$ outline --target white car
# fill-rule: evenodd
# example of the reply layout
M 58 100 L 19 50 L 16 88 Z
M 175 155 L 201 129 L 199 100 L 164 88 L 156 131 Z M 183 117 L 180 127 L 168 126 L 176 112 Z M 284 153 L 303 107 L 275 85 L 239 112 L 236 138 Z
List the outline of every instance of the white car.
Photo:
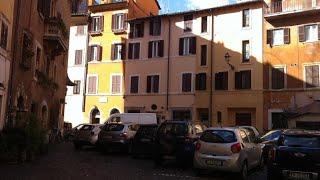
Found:
M 96 143 L 98 139 L 98 136 L 101 130 L 101 127 L 104 125 L 98 124 L 82 124 L 82 126 L 75 132 L 75 136 L 73 140 L 74 146 L 77 149 L 81 149 L 82 146 L 89 145 L 94 146 Z
M 198 174 L 205 170 L 214 170 L 238 173 L 240 174 L 242 179 L 247 179 L 248 171 L 254 168 L 259 166 L 263 166 L 262 149 L 258 139 L 250 134 L 246 129 L 238 127 L 231 127 L 229 128 L 208 128 L 201 136 L 196 145 L 196 149 L 194 157 L 194 164 L 195 172 Z

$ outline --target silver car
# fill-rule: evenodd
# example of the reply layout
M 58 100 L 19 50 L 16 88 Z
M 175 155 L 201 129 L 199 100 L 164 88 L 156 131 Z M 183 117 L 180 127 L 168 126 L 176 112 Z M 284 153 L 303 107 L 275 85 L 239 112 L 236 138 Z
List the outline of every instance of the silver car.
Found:
M 258 141 L 254 136 L 250 136 L 250 134 L 247 129 L 236 127 L 232 127 L 230 128 L 210 128 L 205 131 L 197 142 L 196 145 L 196 149 L 194 157 L 194 167 L 196 173 L 200 173 L 204 170 L 214 170 L 230 172 L 240 173 L 242 179 L 247 179 L 248 170 L 252 169 L 258 166 L 263 166 L 262 149 Z
M 74 147 L 77 149 L 81 149 L 82 146 L 89 145 L 94 146 L 96 143 L 98 139 L 98 135 L 101 129 L 102 125 L 100 124 L 81 124 L 81 126 L 76 132 L 75 130 L 74 140 L 73 138 Z

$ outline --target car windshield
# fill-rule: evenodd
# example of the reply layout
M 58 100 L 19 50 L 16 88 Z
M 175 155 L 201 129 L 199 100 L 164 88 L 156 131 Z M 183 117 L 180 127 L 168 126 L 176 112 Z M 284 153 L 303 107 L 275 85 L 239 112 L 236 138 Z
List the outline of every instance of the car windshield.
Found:
M 169 123 L 167 124 L 163 124 L 160 129 L 159 133 L 165 135 L 172 134 L 170 135 L 182 136 L 186 135 L 188 132 L 188 126 L 186 124 L 178 123 Z
M 157 128 L 156 126 L 142 126 L 138 129 L 137 134 L 137 135 L 144 136 L 153 136 Z
M 122 131 L 124 129 L 124 125 L 120 124 L 106 124 L 103 129 L 103 130 L 108 131 Z
M 296 136 L 286 135 L 283 140 L 283 144 L 284 146 L 295 147 L 299 147 L 316 148 L 320 148 L 320 137 L 318 136 Z
M 83 125 L 80 129 L 80 130 L 87 131 L 91 130 L 95 127 L 94 126 L 90 125 Z
M 271 131 L 269 132 L 263 136 L 262 137 L 261 139 L 264 141 L 266 141 L 277 140 L 281 134 L 281 131 Z
M 200 138 L 200 140 L 205 142 L 212 143 L 232 143 L 237 141 L 236 137 L 234 133 L 234 132 L 226 130 L 208 130 L 204 132 Z

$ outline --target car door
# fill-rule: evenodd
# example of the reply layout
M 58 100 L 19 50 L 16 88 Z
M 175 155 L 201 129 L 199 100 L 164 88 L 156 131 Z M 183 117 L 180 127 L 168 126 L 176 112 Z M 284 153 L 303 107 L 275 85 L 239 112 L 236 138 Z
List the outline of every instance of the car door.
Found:
M 255 133 L 254 133 L 247 131 L 246 132 L 249 139 L 249 141 L 252 147 L 252 150 L 251 155 L 253 156 L 253 160 L 252 165 L 255 166 L 259 165 L 259 164 L 261 157 L 261 145 L 258 143 L 256 143 L 256 139 L 259 137 L 256 137 Z
M 254 154 L 253 156 L 254 151 L 254 147 L 253 146 L 249 139 L 249 138 L 245 130 L 243 129 L 239 130 L 240 136 L 243 142 L 241 144 L 243 149 L 241 150 L 245 152 L 243 153 L 246 153 L 247 160 L 248 166 L 250 169 L 254 166 L 255 156 Z

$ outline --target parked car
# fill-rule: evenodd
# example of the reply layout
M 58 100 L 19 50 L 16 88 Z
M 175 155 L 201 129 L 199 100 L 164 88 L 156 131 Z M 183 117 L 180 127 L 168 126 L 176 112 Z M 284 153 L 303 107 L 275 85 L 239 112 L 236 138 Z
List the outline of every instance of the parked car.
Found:
M 154 144 L 154 139 L 157 131 L 158 125 L 154 124 L 152 125 L 140 125 L 140 126 L 132 141 L 132 152 L 131 152 L 133 157 L 136 157 L 140 155 L 145 155 L 149 156 L 152 155 Z
M 101 151 L 104 152 L 111 150 L 120 150 L 131 151 L 131 148 L 130 150 L 132 140 L 135 135 L 139 125 L 131 123 L 107 123 L 101 128 L 101 132 L 99 133 L 98 140 L 98 145 Z
M 237 127 L 227 127 L 225 128 L 210 128 L 204 131 L 202 135 L 196 144 L 196 149 L 194 157 L 194 169 L 197 174 L 201 174 L 205 170 L 214 170 L 230 172 L 239 173 L 242 179 L 246 179 L 248 175 L 248 171 L 254 168 L 259 166 L 263 166 L 262 151 L 261 145 L 259 143 L 258 138 L 249 134 L 249 131 L 243 128 Z
M 240 126 L 238 127 L 243 128 L 247 130 L 248 132 L 256 137 L 260 137 L 261 136 L 260 133 L 256 127 L 250 126 Z
M 268 161 L 268 157 L 270 149 L 276 144 L 280 136 L 285 130 L 273 130 L 271 131 L 270 131 L 263 136 L 262 135 L 261 139 L 263 146 L 263 152 L 264 162 L 267 163 Z
M 155 139 L 154 152 L 153 157 L 155 165 L 161 165 L 162 162 L 166 160 L 175 160 L 182 165 L 185 166 L 191 163 L 192 165 L 193 155 L 194 155 L 195 143 L 199 137 L 202 132 L 202 129 L 188 121 L 164 121 L 160 126 L 157 131 Z
M 118 114 L 114 114 L 109 117 L 106 121 L 106 123 L 132 123 L 141 125 L 144 124 L 157 124 L 157 118 L 155 113 L 120 113 Z
M 103 126 L 100 124 L 82 124 L 79 129 L 75 131 L 74 140 L 73 138 L 74 147 L 77 149 L 81 149 L 81 147 L 86 145 L 93 146 L 95 145 L 98 139 L 98 135 L 101 129 L 99 128 Z
M 267 179 L 280 179 L 301 179 L 320 180 L 320 131 L 302 130 L 287 130 L 282 134 L 277 142 L 275 147 L 270 150 L 270 160 L 268 164 L 268 168 Z

